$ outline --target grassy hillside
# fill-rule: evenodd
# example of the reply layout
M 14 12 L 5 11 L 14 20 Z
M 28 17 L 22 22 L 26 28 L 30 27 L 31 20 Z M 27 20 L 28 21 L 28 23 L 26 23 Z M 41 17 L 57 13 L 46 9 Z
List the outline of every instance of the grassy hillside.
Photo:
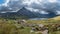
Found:
M 23 28 L 22 28 L 22 25 L 17 23 L 17 22 L 15 22 L 16 20 L 5 20 L 5 19 L 0 19 L 0 34 L 40 34 L 40 33 L 35 33 L 35 32 L 32 32 L 32 33 L 30 32 L 31 31 L 31 27 L 23 26 Z M 52 26 L 49 26 L 49 24 L 56 24 L 57 23 L 57 24 L 60 24 L 60 21 L 59 20 L 48 19 L 48 20 L 27 20 L 27 24 L 24 25 L 27 25 L 27 24 L 43 24 L 43 25 L 48 25 L 48 28 L 49 28 L 49 34 L 60 34 L 60 31 L 54 31 L 54 32 L 50 30 L 54 30 L 50 28 L 53 28 Z M 54 27 L 55 27 L 55 26 Z
M 29 27 L 25 27 L 21 29 L 21 25 L 17 23 L 14 23 L 14 20 L 7 20 L 9 21 L 0 20 L 0 34 L 36 34 L 34 33 L 30 33 L 31 28 Z
M 58 16 L 51 19 L 57 20 L 60 20 L 60 16 Z
M 51 24 L 60 23 L 60 20 L 50 19 L 46 19 L 48 20 L 29 20 L 26 22 L 31 23 L 42 24 L 48 24 L 53 23 Z

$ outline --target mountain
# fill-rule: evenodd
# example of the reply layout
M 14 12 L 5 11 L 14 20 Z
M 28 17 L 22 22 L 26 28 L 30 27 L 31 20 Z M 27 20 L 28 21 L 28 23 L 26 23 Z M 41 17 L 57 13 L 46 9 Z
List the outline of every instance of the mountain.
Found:
M 18 15 L 26 16 L 30 18 L 35 18 L 37 16 L 33 14 L 34 13 L 28 10 L 24 7 L 18 11 L 17 12 Z
M 57 15 L 53 12 L 49 12 L 49 14 L 41 14 L 38 12 L 34 12 L 29 10 L 24 7 L 18 11 L 17 12 L 18 14 L 30 17 L 31 18 L 51 18 L 56 16 Z
M 24 18 L 24 16 L 28 18 L 51 18 L 56 16 L 57 15 L 53 12 L 49 12 L 49 14 L 41 14 L 38 12 L 34 12 L 29 10 L 24 7 L 23 8 L 19 10 L 16 12 L 12 12 L 0 13 L 0 17 L 9 17 L 7 18 L 12 17 L 19 17 L 23 16 Z
M 24 17 L 29 18 L 35 18 L 36 17 L 32 12 L 28 10 L 24 7 L 23 8 L 19 10 L 16 12 L 12 12 L 0 13 L 0 17 L 9 18 L 21 17 L 23 17 L 26 18 Z

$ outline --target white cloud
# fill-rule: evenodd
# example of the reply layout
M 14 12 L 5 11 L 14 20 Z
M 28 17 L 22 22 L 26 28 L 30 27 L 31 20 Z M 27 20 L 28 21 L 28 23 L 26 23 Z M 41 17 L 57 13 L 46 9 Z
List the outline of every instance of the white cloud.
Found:
M 27 7 L 25 8 L 31 11 L 33 11 L 33 8 Z
M 31 7 L 26 7 L 27 9 L 31 11 L 40 13 L 41 14 L 48 14 L 50 13 L 43 10 L 39 9 L 29 8 Z
M 22 3 L 29 6 L 30 5 L 33 3 L 39 4 L 44 0 L 24 0 Z
M 5 12 L 0 12 L 3 13 L 7 13 Z
M 27 7 L 25 8 L 31 11 L 38 12 L 39 10 L 40 9 L 29 8 L 31 7 Z
M 55 10 L 56 9 L 57 10 L 57 8 L 59 8 L 59 10 L 60 10 L 59 6 L 60 7 L 60 1 L 58 2 L 58 0 L 6 0 L 6 2 L 4 4 L 2 4 L 3 6 L 7 7 L 8 6 L 9 9 L 13 9 L 13 10 L 16 10 L 19 9 L 24 6 L 24 7 L 29 7 L 29 8 L 26 8 L 31 11 L 34 11 L 34 12 L 40 12 L 41 14 L 48 14 L 48 12 L 46 12 L 46 11 L 49 11 L 50 10 L 52 11 L 52 10 Z M 56 12 L 59 13 L 60 11 Z M 10 3 L 9 1 L 11 1 Z M 56 5 L 55 3 L 57 3 Z M 41 9 L 43 9 L 42 11 Z M 46 10 L 45 12 L 44 10 Z M 8 6 L 9 5 L 9 6 Z M 40 10 L 41 10 L 41 11 Z
M 57 0 L 47 0 L 51 3 L 53 3 L 57 2 Z
M 38 13 L 42 14 L 49 14 L 49 13 L 43 10 Z
M 56 15 L 60 15 L 60 11 L 58 9 L 56 12 Z

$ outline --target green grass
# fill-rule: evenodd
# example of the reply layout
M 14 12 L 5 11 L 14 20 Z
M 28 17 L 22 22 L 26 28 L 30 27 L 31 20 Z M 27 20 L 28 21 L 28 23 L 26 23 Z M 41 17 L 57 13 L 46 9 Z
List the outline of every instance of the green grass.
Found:
M 31 28 L 29 27 L 24 27 L 24 29 L 18 28 L 17 27 L 21 25 L 19 24 L 14 24 L 14 21 L 10 20 L 4 22 L 0 20 L 0 34 L 36 34 L 34 33 L 30 33 Z M 16 25 L 17 25 L 17 26 L 16 27 Z
M 25 25 L 24 29 L 21 29 L 20 27 L 22 26 L 19 24 L 14 23 L 14 20 L 11 20 L 5 21 L 1 19 L 0 22 L 0 34 L 38 34 L 34 32 L 31 33 L 30 30 L 31 32 L 31 27 L 26 27 Z M 48 25 L 50 23 L 54 23 L 52 24 L 56 23 L 60 23 L 59 21 L 53 21 L 55 20 L 48 21 L 50 20 L 46 21 L 48 20 L 27 20 L 27 23 L 34 24 L 41 24 Z M 51 32 L 48 34 L 60 34 L 60 31 L 55 31 L 57 32 Z M 17 27 L 19 26 L 19 27 L 18 29 Z
M 30 23 L 41 24 L 47 25 L 51 23 L 54 24 L 58 23 L 59 24 L 60 24 L 60 20 L 54 20 L 50 19 L 48 20 L 27 20 L 27 23 Z

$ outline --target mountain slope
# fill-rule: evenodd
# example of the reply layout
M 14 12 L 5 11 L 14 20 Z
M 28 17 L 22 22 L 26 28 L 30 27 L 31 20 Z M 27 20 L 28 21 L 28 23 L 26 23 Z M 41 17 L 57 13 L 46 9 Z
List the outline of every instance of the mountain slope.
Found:
M 50 14 L 41 14 L 38 12 L 34 12 L 29 10 L 24 7 L 16 12 L 10 12 L 4 13 L 0 13 L 0 17 L 18 17 L 25 16 L 29 18 L 51 18 L 56 16 L 57 15 L 53 12 L 48 13 Z
M 57 20 L 60 20 L 60 16 L 58 16 L 51 19 Z
M 26 16 L 30 18 L 33 18 L 37 16 L 33 14 L 34 13 L 30 11 L 23 7 L 23 8 L 18 11 L 17 12 L 18 15 Z

